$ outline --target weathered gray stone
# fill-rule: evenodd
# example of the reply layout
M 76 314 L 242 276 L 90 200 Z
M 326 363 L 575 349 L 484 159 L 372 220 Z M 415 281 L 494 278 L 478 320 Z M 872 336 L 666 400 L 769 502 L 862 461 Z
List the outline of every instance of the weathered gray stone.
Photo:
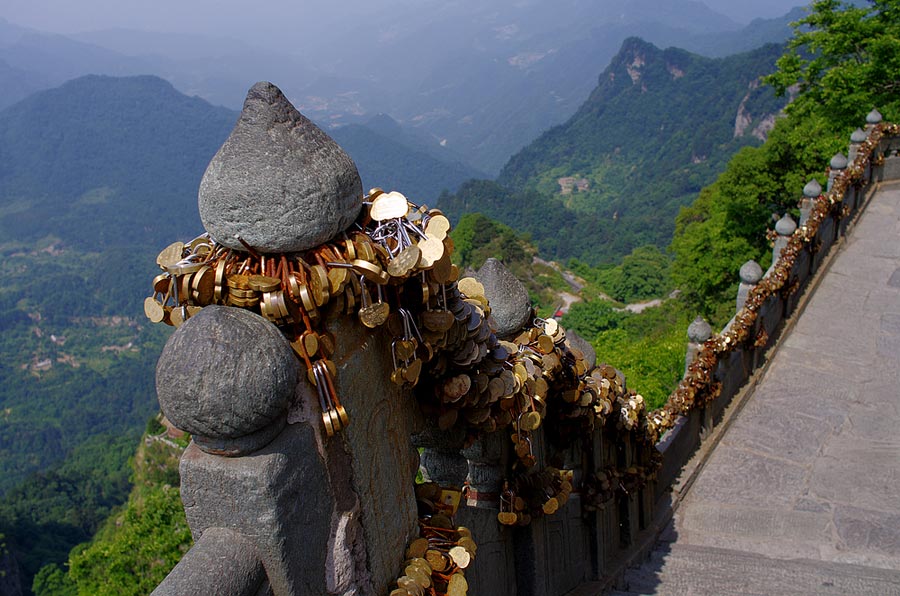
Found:
M 329 482 L 331 474 L 317 454 L 316 438 L 309 425 L 291 425 L 271 443 L 250 457 L 228 458 L 204 453 L 192 444 L 183 455 L 180 468 L 182 497 L 188 522 L 197 542 L 209 528 L 227 528 L 243 536 L 254 546 L 264 566 L 275 595 L 304 593 L 300 586 L 313 588 L 309 593 L 325 594 L 325 566 L 336 496 Z
M 199 209 L 202 222 L 214 239 L 230 248 L 244 250 L 243 245 L 234 238 L 238 234 L 252 247 L 263 253 L 297 252 L 317 246 L 348 227 L 356 219 L 362 204 L 363 189 L 358 172 L 351 158 L 326 134 L 296 110 L 277 87 L 268 82 L 259 82 L 250 89 L 235 128 L 209 164 L 201 182 L 199 194 Z
M 475 276 L 484 286 L 486 296 L 490 302 L 491 308 L 491 316 L 496 327 L 496 336 L 503 338 L 509 337 L 518 333 L 532 317 L 532 305 L 526 288 L 498 259 L 488 258 Z
M 857 128 L 851 135 L 850 139 L 852 143 L 859 144 L 865 142 L 867 138 L 866 132 L 862 128 Z
M 759 264 L 752 260 L 748 260 L 741 268 L 739 274 L 741 281 L 748 284 L 756 284 L 762 279 L 763 273 L 762 269 Z
M 689 366 L 693 362 L 700 350 L 702 343 L 709 339 L 712 335 L 712 328 L 699 314 L 689 326 L 687 330 L 688 342 L 686 349 L 684 374 L 687 374 Z
M 778 234 L 784 236 L 790 236 L 797 230 L 797 225 L 789 213 L 786 213 L 776 222 L 775 229 Z
M 773 263 L 779 259 L 783 250 L 787 245 L 791 237 L 797 228 L 797 224 L 788 213 L 785 213 L 782 218 L 776 222 L 775 229 L 777 236 L 774 243 L 773 250 Z
M 478 595 L 505 596 L 517 593 L 517 579 L 515 571 L 515 552 L 513 542 L 513 532 L 497 522 L 497 509 L 470 507 L 461 507 L 455 519 L 457 523 L 470 529 L 478 544 L 478 554 L 464 573 L 469 586 L 469 594 Z
M 425 480 L 433 482 L 443 486 L 462 486 L 468 474 L 469 469 L 467 460 L 462 456 L 458 450 L 448 450 L 432 448 L 424 448 L 420 457 L 421 467 Z
M 252 542 L 234 531 L 222 528 L 209 528 L 204 533 L 161 584 L 152 592 L 151 596 L 180 596 L 199 592 L 235 596 L 256 596 L 267 581 L 263 566 Z
M 873 109 L 866 115 L 866 123 L 870 125 L 879 124 L 882 120 L 882 115 L 877 109 Z
M 804 196 L 808 198 L 815 198 L 822 194 L 822 188 L 816 179 L 812 179 L 804 186 L 803 191 Z
M 848 160 L 846 156 L 839 152 L 832 157 L 830 161 L 830 165 L 831 169 L 836 170 L 841 170 L 845 169 L 848 165 Z
M 273 438 L 283 421 L 299 378 L 299 364 L 289 344 L 276 327 L 249 310 L 218 306 L 208 306 L 186 321 L 169 339 L 157 364 L 156 382 L 160 405 L 165 415 L 177 428 L 191 433 L 199 444 L 215 451 L 234 455 L 258 449 Z
M 595 367 L 597 359 L 596 352 L 592 345 L 573 330 L 566 330 L 566 337 L 572 347 L 576 348 L 582 352 L 586 363 L 589 369 Z
M 182 496 L 189 525 L 197 540 L 213 528 L 228 528 L 253 543 L 264 566 L 274 595 L 321 594 L 348 596 L 382 593 L 400 568 L 406 544 L 416 528 L 416 508 L 412 485 L 419 458 L 408 438 L 420 426 L 408 394 L 389 381 L 388 375 L 372 375 L 371 370 L 390 370 L 389 339 L 383 334 L 373 334 L 354 321 L 338 318 L 331 328 L 342 339 L 333 357 L 339 368 L 335 386 L 350 416 L 350 425 L 334 436 L 326 437 L 322 428 L 322 416 L 315 389 L 304 380 L 297 384 L 286 427 L 270 444 L 242 458 L 224 457 L 204 452 L 192 443 L 181 461 Z
M 888 281 L 888 286 L 894 288 L 900 288 L 900 268 L 897 268 L 891 275 Z
M 493 432 L 482 436 L 460 452 L 468 461 L 468 473 L 465 481 L 471 489 L 485 493 L 492 493 L 499 496 L 506 471 L 505 461 L 509 443 L 508 436 L 503 432 Z M 497 503 L 490 505 L 497 509 Z
M 687 336 L 692 343 L 702 343 L 709 339 L 712 335 L 712 327 L 699 314 L 690 325 L 687 330 Z
M 887 513 L 877 510 L 859 508 L 851 505 L 845 506 L 838 505 L 834 515 L 835 529 L 847 548 L 868 555 L 879 555 L 892 558 L 895 563 L 894 569 L 900 569 L 900 516 L 896 513 Z
M 429 419 L 425 421 L 423 427 L 411 437 L 411 441 L 414 446 L 420 448 L 434 448 L 459 451 L 463 447 L 466 437 L 466 431 L 464 426 L 459 424 L 449 429 L 445 430 L 440 429 L 434 421 Z

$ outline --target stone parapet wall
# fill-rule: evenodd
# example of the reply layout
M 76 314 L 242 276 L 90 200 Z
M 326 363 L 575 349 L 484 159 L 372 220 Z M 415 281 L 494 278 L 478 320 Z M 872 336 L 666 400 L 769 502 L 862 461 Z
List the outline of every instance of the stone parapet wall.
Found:
M 520 464 L 508 438 L 512 424 L 498 429 L 482 418 L 475 433 L 459 424 L 436 425 L 434 411 L 423 416 L 411 386 L 417 382 L 391 382 L 398 369 L 396 341 L 341 314 L 344 304 L 323 308 L 319 315 L 333 337 L 334 390 L 354 421 L 330 422 L 324 396 L 310 383 L 295 357 L 302 334 L 291 345 L 261 316 L 225 306 L 207 306 L 185 319 L 161 356 L 157 379 L 161 404 L 170 421 L 195 435 L 181 462 L 182 498 L 196 545 L 154 593 L 158 596 L 197 593 L 288 596 L 388 594 L 403 569 L 406 547 L 419 533 L 422 513 L 413 484 L 417 469 L 440 486 L 467 488 L 454 522 L 470 529 L 479 551 L 465 571 L 470 594 L 498 596 L 557 596 L 610 585 L 659 528 L 659 520 L 672 510 L 670 491 L 689 458 L 765 358 L 832 248 L 880 180 L 900 179 L 900 129 L 872 121 L 865 140 L 851 144 L 849 165 L 833 160 L 827 190 L 808 184 L 798 224 L 786 215 L 776 226 L 775 257 L 767 273 L 750 261 L 742 269 L 735 318 L 717 335 L 700 320 L 691 325 L 685 378 L 661 410 L 645 412 L 614 370 L 606 375 L 618 388 L 610 413 L 583 415 L 578 437 L 565 436 L 566 425 L 542 424 L 527 436 L 536 470 L 565 470 L 573 488 L 557 511 L 512 526 L 498 523 L 510 470 Z M 248 97 L 250 114 L 224 149 L 231 167 L 243 163 L 235 145 L 257 133 L 242 127 L 255 118 L 291 140 L 290 154 L 310 126 L 273 87 L 259 84 Z M 497 294 L 496 322 L 510 336 L 534 324 L 524 292 L 501 266 L 491 263 L 488 287 Z M 329 159 L 338 154 L 341 201 L 357 191 L 351 165 L 317 132 L 314 142 L 328 150 L 309 181 L 300 174 L 301 183 L 317 188 L 328 177 Z M 217 211 L 214 203 L 234 188 L 204 178 L 205 218 L 232 231 L 243 228 Z M 588 350 L 575 349 L 576 338 L 548 346 L 549 354 L 561 354 L 570 368 L 594 369 Z M 271 183 L 264 177 L 251 180 L 254 187 L 267 187 Z M 256 225 L 253 238 L 266 237 L 267 227 Z M 278 236 L 290 233 L 290 220 L 284 219 Z M 259 101 L 275 102 L 274 117 Z M 474 341 L 458 349 L 478 353 Z M 235 233 L 233 250 L 246 241 Z M 490 350 L 502 351 L 492 334 Z

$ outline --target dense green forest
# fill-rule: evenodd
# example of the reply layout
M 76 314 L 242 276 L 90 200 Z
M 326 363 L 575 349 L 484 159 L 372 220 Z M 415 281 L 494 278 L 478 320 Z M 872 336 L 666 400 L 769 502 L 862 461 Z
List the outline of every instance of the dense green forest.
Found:
M 155 588 L 192 544 L 179 492 L 178 461 L 188 438 L 173 440 L 167 437 L 164 428 L 153 418 L 141 440 L 132 439 L 128 451 L 134 454 L 129 465 L 122 466 L 123 471 L 130 472 L 130 495 L 126 489 L 127 505 L 112 511 L 95 535 L 83 538 L 80 545 L 73 549 L 66 565 L 54 563 L 43 565 L 35 575 L 33 589 L 35 596 L 144 596 Z M 134 446 L 137 441 L 138 447 L 135 453 Z
M 471 181 L 456 193 L 441 196 L 440 207 L 455 215 L 477 210 L 516 229 L 528 232 L 545 257 L 564 261 L 573 257 L 592 265 L 616 263 L 633 250 L 650 244 L 664 249 L 670 241 L 678 208 L 687 204 L 723 170 L 730 156 L 742 146 L 759 144 L 785 100 L 776 98 L 771 89 L 759 86 L 760 77 L 771 72 L 783 48 L 773 45 L 721 59 L 709 59 L 674 48 L 663 50 L 634 37 L 626 41 L 607 69 L 603 72 L 593 93 L 569 121 L 551 129 L 510 159 L 497 181 Z
M 795 211 L 804 184 L 814 176 L 824 185 L 827 162 L 837 152 L 846 152 L 851 131 L 864 124 L 867 112 L 876 107 L 889 122 L 900 120 L 900 100 L 895 91 L 900 75 L 900 9 L 894 1 L 871 0 L 858 6 L 831 0 L 814 1 L 811 13 L 799 22 L 787 52 L 778 61 L 778 71 L 764 80 L 782 94 L 795 87 L 800 91 L 761 147 L 744 149 L 736 155 L 716 182 L 703 190 L 691 206 L 680 211 L 671 248 L 674 257 L 672 276 L 687 302 L 718 325 L 724 323 L 730 315 L 728 305 L 736 285 L 734 273 L 747 258 L 755 258 L 765 265 L 769 248 L 763 234 L 774 212 Z

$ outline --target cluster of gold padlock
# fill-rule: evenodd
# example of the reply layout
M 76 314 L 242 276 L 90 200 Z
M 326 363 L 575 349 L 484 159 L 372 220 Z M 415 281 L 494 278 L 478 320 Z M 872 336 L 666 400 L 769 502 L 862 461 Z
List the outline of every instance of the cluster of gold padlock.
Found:
M 428 512 L 419 519 L 419 536 L 412 540 L 406 550 L 403 574 L 396 581 L 397 587 L 390 592 L 390 596 L 464 596 L 468 590 L 468 584 L 463 571 L 470 566 L 477 553 L 477 546 L 468 528 L 454 525 L 452 517 L 455 507 L 443 513 L 437 512 L 433 507 L 449 491 L 433 483 L 416 485 L 417 501 L 426 503 L 424 510 Z M 449 490 L 456 495 L 457 504 L 459 490 Z

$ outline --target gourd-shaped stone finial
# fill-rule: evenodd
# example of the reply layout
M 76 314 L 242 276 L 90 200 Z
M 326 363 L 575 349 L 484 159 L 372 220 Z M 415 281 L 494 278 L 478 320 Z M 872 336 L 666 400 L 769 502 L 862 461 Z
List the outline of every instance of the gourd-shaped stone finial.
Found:
M 868 113 L 866 117 L 866 123 L 872 125 L 880 123 L 882 120 L 882 114 L 876 109 L 874 109 Z
M 804 186 L 803 191 L 804 196 L 810 198 L 815 198 L 821 195 L 823 189 L 816 179 L 812 179 Z
M 698 315 L 690 325 L 687 330 L 687 336 L 692 343 L 702 343 L 709 339 L 712 335 L 712 329 L 708 322 Z
M 846 156 L 839 152 L 832 157 L 830 161 L 830 166 L 832 170 L 841 170 L 845 169 L 848 165 L 848 160 Z
M 261 81 L 250 88 L 238 121 L 228 138 L 210 162 L 200 184 L 198 207 L 203 225 L 215 240 L 231 248 L 245 250 L 237 235 L 260 253 L 299 252 L 322 244 L 344 230 L 355 220 L 362 206 L 362 184 L 355 164 L 337 143 L 298 111 L 275 85 Z
M 851 143 L 859 144 L 865 142 L 867 138 L 866 132 L 860 128 L 857 128 L 851 135 L 850 139 Z
M 790 215 L 791 214 L 786 213 L 775 223 L 775 231 L 781 236 L 790 236 L 797 230 L 797 224 Z
M 763 272 L 761 267 L 755 260 L 749 260 L 740 268 L 739 275 L 740 279 L 743 283 L 752 285 L 757 283 L 763 278 Z
M 531 318 L 532 312 L 531 302 L 526 288 L 500 261 L 494 258 L 488 258 L 475 276 L 484 287 L 486 296 L 490 302 L 491 308 L 491 316 L 494 320 L 496 335 L 502 338 L 517 334 Z

